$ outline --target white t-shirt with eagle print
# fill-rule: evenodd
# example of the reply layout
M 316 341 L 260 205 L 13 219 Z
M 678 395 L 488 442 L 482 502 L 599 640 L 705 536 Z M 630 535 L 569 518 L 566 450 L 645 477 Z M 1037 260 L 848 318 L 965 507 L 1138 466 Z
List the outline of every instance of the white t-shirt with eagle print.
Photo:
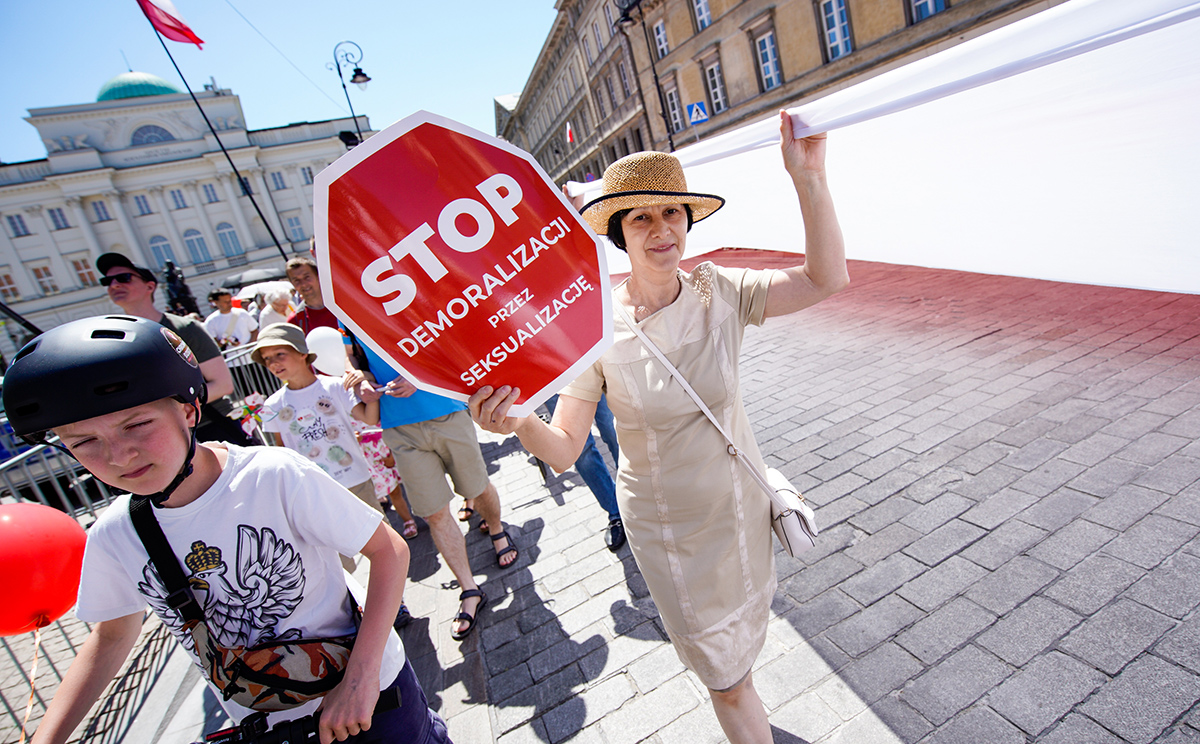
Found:
M 222 473 L 209 489 L 194 502 L 178 508 L 156 508 L 154 512 L 195 593 L 217 642 L 225 646 L 252 645 L 271 641 L 340 636 L 355 632 L 347 586 L 362 603 L 365 591 L 344 572 L 338 554 L 353 555 L 361 550 L 379 525 L 382 516 L 297 453 L 281 448 L 228 446 L 229 457 Z M 88 532 L 76 613 L 85 623 L 111 620 L 144 610 L 148 604 L 198 663 L 190 634 L 181 631 L 182 619 L 162 601 L 166 593 L 131 522 L 128 494 L 115 499 Z M 394 681 L 404 664 L 404 649 L 395 631 L 390 633 L 380 671 L 380 690 Z M 270 715 L 271 723 L 313 713 L 319 699 L 302 706 Z M 254 712 L 223 700 L 222 706 L 235 723 Z

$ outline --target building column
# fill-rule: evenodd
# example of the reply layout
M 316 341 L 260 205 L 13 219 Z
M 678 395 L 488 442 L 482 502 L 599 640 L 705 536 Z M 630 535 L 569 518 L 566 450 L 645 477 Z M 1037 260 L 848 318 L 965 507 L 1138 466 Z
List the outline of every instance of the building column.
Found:
M 231 173 L 226 173 L 219 176 L 231 205 L 240 240 L 245 251 L 249 252 L 255 249 L 257 245 L 239 200 L 241 188 L 236 176 Z
M 197 182 L 193 180 L 183 182 L 187 195 L 191 200 L 200 217 L 201 230 L 209 250 L 210 257 L 214 258 L 223 254 L 219 241 L 216 237 L 214 228 L 201 200 L 197 186 Z
M 176 248 L 176 257 L 182 265 L 190 265 L 194 263 L 183 241 L 180 233 L 163 197 L 163 186 L 152 186 L 149 190 L 154 200 L 155 205 L 161 214 L 166 225 L 172 245 Z M 186 257 L 188 259 L 186 264 L 181 260 Z
M 53 234 L 54 230 L 49 219 L 41 205 L 25 206 L 24 210 L 31 220 L 38 219 L 42 224 L 45 230 L 48 257 L 52 272 L 56 278 L 61 292 L 71 291 L 81 288 L 77 275 L 72 271 L 68 269 L 63 259 L 62 253 Z
M 128 244 L 129 257 L 136 265 L 149 268 L 153 262 L 147 261 L 147 254 L 143 249 L 126 211 L 123 201 L 123 193 L 118 191 L 106 191 L 101 195 L 114 204 L 114 211 L 123 234 Z
M 315 226 L 312 209 L 304 189 L 303 179 L 300 176 L 298 166 L 290 166 L 285 172 L 288 178 L 290 187 L 295 189 L 299 197 L 300 206 L 302 214 L 302 218 L 306 227 L 308 236 L 311 237 L 315 235 Z
M 264 177 L 264 169 L 256 168 L 250 171 L 254 187 L 263 198 L 258 201 L 267 219 L 271 220 L 271 228 L 282 243 L 287 241 L 287 236 L 283 229 L 282 223 L 272 198 L 267 187 Z
M 82 199 L 78 197 L 69 197 L 65 200 L 72 212 L 88 246 L 93 263 L 103 252 L 91 223 L 82 207 Z
M 33 282 L 18 252 L 4 229 L 0 227 L 0 261 L 7 260 L 11 256 L 11 262 L 9 266 L 14 283 L 22 301 L 37 298 L 40 294 L 40 290 Z

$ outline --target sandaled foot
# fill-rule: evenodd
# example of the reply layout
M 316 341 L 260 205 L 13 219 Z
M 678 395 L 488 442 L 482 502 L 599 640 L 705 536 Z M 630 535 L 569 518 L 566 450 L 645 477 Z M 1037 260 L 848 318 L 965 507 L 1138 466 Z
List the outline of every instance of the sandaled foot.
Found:
M 475 513 L 475 509 L 471 506 L 469 501 L 464 501 L 463 506 L 458 510 L 457 517 L 460 522 L 467 522 Z
M 506 568 L 514 564 L 519 557 L 519 551 L 506 531 L 502 531 L 489 537 L 495 543 L 503 539 L 506 543 L 505 547 L 496 549 L 496 559 L 497 563 L 500 568 Z M 503 560 L 511 554 L 511 559 Z
M 451 637 L 457 641 L 461 641 L 471 634 L 475 627 L 479 614 L 486 604 L 488 597 L 479 589 L 464 590 L 460 595 L 460 611 L 454 619 L 454 623 L 464 622 L 466 624 L 452 629 Z M 472 612 L 467 612 L 464 602 L 473 598 L 478 598 Z
M 401 534 L 406 540 L 410 540 L 418 536 L 418 528 L 415 520 L 404 520 Z
M 481 520 L 479 527 L 480 533 L 488 534 L 489 530 L 488 524 L 486 520 Z

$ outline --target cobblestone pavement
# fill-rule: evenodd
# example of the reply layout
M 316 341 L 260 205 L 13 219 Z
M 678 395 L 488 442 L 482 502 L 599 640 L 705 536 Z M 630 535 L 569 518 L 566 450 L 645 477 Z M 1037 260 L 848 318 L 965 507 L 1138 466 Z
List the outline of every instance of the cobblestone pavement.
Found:
M 747 332 L 742 361 L 743 394 L 765 456 L 806 492 L 824 529 L 817 550 L 800 561 L 776 554 L 780 587 L 755 678 L 779 742 L 1076 743 L 1200 741 L 1200 538 L 1200 296 L 1157 293 L 851 261 L 852 287 L 818 306 Z M 543 483 L 540 470 L 515 439 L 481 435 L 485 456 L 504 502 L 504 519 L 522 552 L 514 568 L 497 569 L 487 537 L 471 529 L 467 547 L 490 600 L 475 634 L 460 645 L 448 636 L 458 592 L 424 529 L 414 542 L 407 601 L 417 618 L 401 635 L 433 706 L 447 719 L 457 744 L 484 742 L 650 742 L 700 744 L 724 740 L 703 689 L 675 658 L 627 547 L 613 555 L 602 544 L 606 517 L 573 471 Z M 727 265 L 778 266 L 779 254 L 731 250 L 717 253 Z M 180 688 L 181 717 L 197 715 L 199 697 Z
M 1200 297 L 854 262 L 851 289 L 816 307 L 748 332 L 742 356 L 744 396 L 764 454 L 808 494 L 825 529 L 816 552 L 799 561 L 777 554 L 779 585 L 767 642 L 754 671 L 778 742 L 1200 742 L 1200 580 L 1200 381 Z M 612 555 L 602 544 L 605 516 L 573 472 L 543 484 L 538 469 L 514 439 L 486 438 L 485 451 L 522 556 L 513 570 L 495 570 L 485 536 L 473 531 L 467 541 L 491 599 L 476 636 L 460 646 L 448 639 L 455 594 L 433 585 L 449 575 L 414 563 L 413 603 L 438 608 L 404 634 L 428 687 L 459 742 L 715 742 L 724 740 L 703 690 L 672 651 L 627 547 Z M 723 250 L 721 263 L 771 266 L 777 255 Z

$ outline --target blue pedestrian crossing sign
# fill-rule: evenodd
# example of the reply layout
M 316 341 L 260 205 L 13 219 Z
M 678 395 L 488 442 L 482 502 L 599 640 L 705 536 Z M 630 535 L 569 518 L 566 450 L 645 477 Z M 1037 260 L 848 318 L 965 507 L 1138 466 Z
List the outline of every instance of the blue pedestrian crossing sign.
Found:
M 703 102 L 687 104 L 687 112 L 689 125 L 693 125 L 706 122 L 709 118 L 706 112 L 706 108 Z

